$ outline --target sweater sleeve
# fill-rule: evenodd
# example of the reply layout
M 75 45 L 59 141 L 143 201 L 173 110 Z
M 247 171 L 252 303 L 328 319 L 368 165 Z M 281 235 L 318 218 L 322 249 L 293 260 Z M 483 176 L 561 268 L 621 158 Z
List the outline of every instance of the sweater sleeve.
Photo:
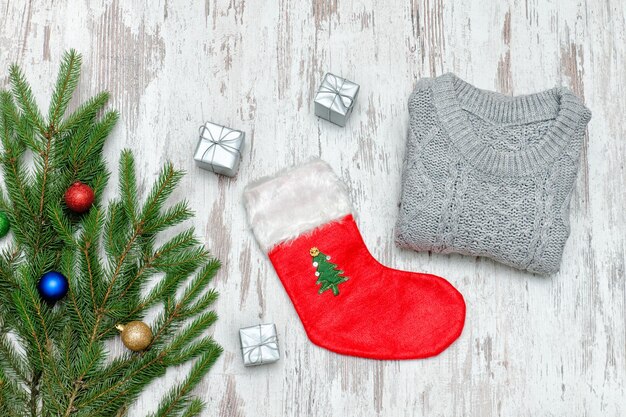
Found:
M 435 107 L 433 103 L 432 82 L 432 78 L 424 78 L 419 80 L 413 92 L 410 96 L 408 101 L 409 115 L 409 125 L 407 135 L 406 151 L 404 159 L 404 167 L 405 171 L 410 168 L 419 158 L 421 150 L 427 143 L 438 131 L 438 124 Z
M 587 126 L 591 119 L 591 111 L 585 106 L 581 104 L 582 109 L 580 110 L 581 115 L 580 119 L 576 128 L 574 134 L 565 148 L 565 151 L 573 163 L 577 165 L 579 160 L 581 151 L 584 144 L 585 137 Z
M 414 91 L 411 95 L 408 102 L 409 114 L 409 142 L 415 141 L 416 143 L 422 143 L 428 136 L 433 134 L 437 127 L 437 121 L 435 109 L 433 102 L 432 91 L 432 78 L 424 78 L 419 80 Z
M 421 247 L 425 250 L 430 250 L 431 243 L 416 236 L 414 232 L 413 221 L 425 207 L 429 206 L 433 193 L 433 184 L 426 171 L 421 158 L 424 154 L 424 149 L 438 131 L 439 127 L 434 105 L 431 87 L 433 79 L 425 78 L 418 82 L 408 101 L 409 113 L 409 124 L 402 177 L 402 189 L 399 207 L 399 215 L 395 231 L 397 244 L 402 247 L 410 247 L 409 242 L 414 243 L 418 240 L 422 243 Z

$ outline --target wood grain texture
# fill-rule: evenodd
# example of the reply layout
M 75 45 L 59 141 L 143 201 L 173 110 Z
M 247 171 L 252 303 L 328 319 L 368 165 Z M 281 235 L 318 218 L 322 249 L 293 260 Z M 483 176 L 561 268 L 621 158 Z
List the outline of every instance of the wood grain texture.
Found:
M 209 404 L 205 416 L 622 416 L 626 414 L 626 350 L 625 211 L 626 3 L 620 0 L 561 2 L 540 0 L 510 1 L 379 0 L 283 1 L 207 0 L 203 2 L 160 1 L 0 1 L 0 81 L 4 86 L 9 62 L 22 64 L 42 102 L 50 90 L 62 51 L 73 46 L 83 53 L 85 62 L 79 93 L 81 100 L 104 88 L 112 92 L 112 106 L 121 110 L 122 119 L 106 149 L 114 173 L 120 149 L 130 147 L 138 157 L 138 176 L 147 187 L 166 158 L 190 172 L 175 197 L 188 198 L 198 215 L 194 222 L 209 248 L 225 263 L 215 283 L 221 294 L 215 336 L 226 351 L 198 392 Z M 398 207 L 401 168 L 408 120 L 406 100 L 417 79 L 452 71 L 478 86 L 511 94 L 532 93 L 561 83 L 582 96 L 593 112 L 571 210 L 571 233 L 560 274 L 539 278 L 484 259 L 403 251 L 394 247 L 392 231 Z M 311 345 L 266 256 L 257 248 L 244 216 L 240 195 L 247 182 L 314 155 L 325 158 L 348 183 L 363 235 L 374 255 L 390 266 L 446 276 L 467 298 L 467 325 L 460 339 L 439 357 L 421 361 L 383 362 L 339 356 Z M 192 158 L 198 127 L 205 119 L 247 131 L 248 142 L 238 177 L 229 180 L 195 168 Z M 361 84 L 361 93 L 348 125 L 343 130 L 313 116 L 313 93 L 327 69 Z M 249 369 L 242 367 L 237 329 L 258 322 L 276 322 L 283 357 L 277 364 Z M 155 408 L 153 396 L 181 378 L 174 370 L 129 412 L 134 416 Z

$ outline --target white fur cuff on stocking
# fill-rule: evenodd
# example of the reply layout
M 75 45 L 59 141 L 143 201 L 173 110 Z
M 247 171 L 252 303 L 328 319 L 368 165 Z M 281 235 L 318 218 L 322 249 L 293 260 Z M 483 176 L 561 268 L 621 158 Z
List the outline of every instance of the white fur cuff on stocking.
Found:
M 244 192 L 244 202 L 248 216 L 248 220 L 261 247 L 267 252 L 273 247 L 281 242 L 293 239 L 306 232 L 331 221 L 339 219 L 353 212 L 350 201 L 344 186 L 327 163 L 318 158 L 304 164 L 287 169 L 271 177 L 263 178 L 247 186 Z

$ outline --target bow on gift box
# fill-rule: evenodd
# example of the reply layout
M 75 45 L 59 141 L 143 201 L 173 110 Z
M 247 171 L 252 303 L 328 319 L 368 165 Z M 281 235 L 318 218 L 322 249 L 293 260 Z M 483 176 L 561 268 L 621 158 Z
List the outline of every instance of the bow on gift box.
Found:
M 272 359 L 272 363 L 275 359 L 276 355 L 272 355 L 272 358 L 264 358 L 263 353 L 266 348 L 269 351 L 278 353 L 278 341 L 277 336 L 273 333 L 268 335 L 263 333 L 263 326 L 259 325 L 254 327 L 259 329 L 258 341 L 254 345 L 246 346 L 242 346 L 242 353 L 244 358 L 244 362 L 248 365 L 260 365 L 265 363 L 265 360 Z M 253 330 L 251 327 L 245 330 Z
M 337 77 L 335 75 L 328 73 L 321 85 L 318 91 L 317 101 L 323 104 L 328 110 L 328 120 L 331 116 L 331 110 L 335 110 L 344 116 L 353 103 L 353 96 L 345 94 L 344 85 L 347 81 L 345 79 Z M 349 82 L 351 89 L 354 84 Z
M 222 149 L 237 158 L 241 156 L 240 150 L 238 146 L 238 142 L 241 138 L 241 132 L 234 130 L 227 129 L 228 131 L 224 134 L 225 127 L 214 125 L 209 126 L 205 125 L 200 127 L 200 136 L 209 143 L 208 145 L 202 154 L 202 160 L 207 161 L 206 155 L 211 151 L 211 155 L 208 160 L 211 167 L 214 170 L 213 162 L 218 149 Z M 216 131 L 212 131 L 211 127 L 220 128 L 219 133 Z

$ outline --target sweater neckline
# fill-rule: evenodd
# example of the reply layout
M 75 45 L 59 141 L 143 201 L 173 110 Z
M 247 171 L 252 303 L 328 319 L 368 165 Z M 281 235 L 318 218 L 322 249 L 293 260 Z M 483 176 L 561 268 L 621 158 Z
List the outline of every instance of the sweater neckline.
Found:
M 492 174 L 512 176 L 524 175 L 549 167 L 561 154 L 563 149 L 571 139 L 583 119 L 589 120 L 590 113 L 579 98 L 568 89 L 563 87 L 557 87 L 529 95 L 508 96 L 500 93 L 477 88 L 462 80 L 452 73 L 447 73 L 435 79 L 432 88 L 435 108 L 444 128 L 459 151 L 475 168 Z M 553 120 L 540 141 L 518 150 L 506 151 L 496 149 L 487 141 L 478 136 L 468 117 L 466 110 L 496 125 L 521 124 L 549 120 Z

